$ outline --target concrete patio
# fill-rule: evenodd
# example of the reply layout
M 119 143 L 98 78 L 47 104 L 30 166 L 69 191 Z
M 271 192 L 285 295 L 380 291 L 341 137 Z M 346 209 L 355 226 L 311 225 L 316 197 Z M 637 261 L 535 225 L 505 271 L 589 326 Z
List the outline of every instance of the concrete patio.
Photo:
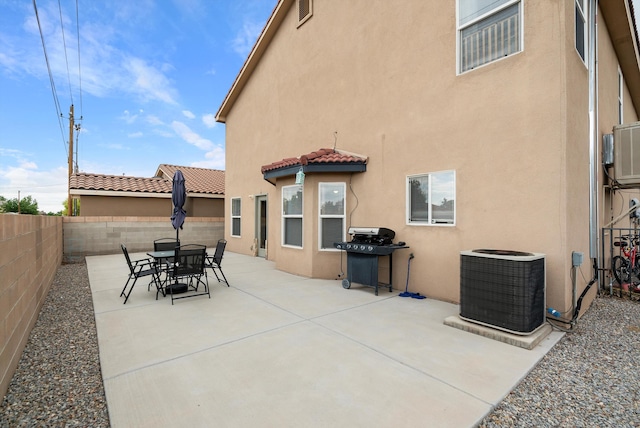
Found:
M 403 298 L 382 288 L 378 297 L 369 286 L 343 289 L 339 281 L 304 278 L 278 271 L 270 261 L 227 252 L 222 265 L 231 287 L 210 279 L 211 298 L 197 297 L 176 301 L 172 307 L 170 297 L 155 299 L 155 288 L 148 292 L 146 282 L 138 283 L 125 306 L 119 295 L 129 273 L 122 254 L 86 257 L 94 305 L 103 378 L 112 427 L 250 427 L 398 427 L 407 426 L 470 427 L 476 425 L 507 395 L 563 335 L 554 331 L 531 351 L 444 325 L 444 320 L 459 313 L 459 306 L 430 299 Z M 132 253 L 132 259 L 146 256 Z

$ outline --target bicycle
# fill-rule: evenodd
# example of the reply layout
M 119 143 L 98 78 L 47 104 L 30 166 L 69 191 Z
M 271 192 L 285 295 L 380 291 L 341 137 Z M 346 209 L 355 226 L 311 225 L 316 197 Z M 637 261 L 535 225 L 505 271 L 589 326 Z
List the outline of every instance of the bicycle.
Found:
M 638 254 L 638 246 L 640 242 L 638 235 L 622 235 L 619 241 L 614 241 L 614 246 L 619 247 L 622 255 L 613 256 L 612 263 L 612 268 L 613 274 L 616 280 L 621 286 L 624 284 L 630 284 L 632 279 L 635 278 L 637 283 L 638 278 L 640 278 L 640 254 Z

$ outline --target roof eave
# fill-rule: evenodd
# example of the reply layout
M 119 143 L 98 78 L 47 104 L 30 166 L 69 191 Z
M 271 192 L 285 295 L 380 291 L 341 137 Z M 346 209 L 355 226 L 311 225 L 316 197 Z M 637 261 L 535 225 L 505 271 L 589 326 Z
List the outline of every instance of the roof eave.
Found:
M 598 2 L 617 56 L 619 64 L 630 93 L 632 101 L 636 111 L 640 110 L 640 69 L 638 45 L 632 14 L 627 0 L 612 0 L 604 2 Z
M 258 38 L 231 87 L 224 99 L 216 114 L 216 122 L 225 123 L 227 115 L 233 106 L 270 43 L 287 14 L 288 9 L 294 2 L 294 0 L 279 0 L 262 32 Z
M 306 173 L 334 173 L 357 172 L 366 172 L 366 163 L 362 162 L 354 162 L 352 163 L 326 163 L 308 164 L 302 167 L 303 171 Z M 301 169 L 301 165 L 298 164 L 284 167 L 264 172 L 263 174 L 263 178 L 273 184 L 275 184 L 273 180 L 282 177 L 293 176 Z

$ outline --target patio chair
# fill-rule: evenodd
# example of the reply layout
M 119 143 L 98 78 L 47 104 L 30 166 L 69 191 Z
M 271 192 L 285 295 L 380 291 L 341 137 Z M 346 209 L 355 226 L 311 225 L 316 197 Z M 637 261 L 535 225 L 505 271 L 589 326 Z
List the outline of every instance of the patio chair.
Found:
M 212 256 L 207 255 L 205 267 L 211 269 L 217 278 L 218 282 L 222 282 L 226 283 L 228 287 L 230 286 L 224 273 L 222 270 L 221 265 L 227 241 L 223 239 L 219 239 L 217 243 L 214 255 Z M 223 279 L 222 281 L 216 272 L 216 268 L 219 271 Z M 206 276 L 206 270 L 205 273 Z
M 206 247 L 204 245 L 192 244 L 187 244 L 176 248 L 174 262 L 169 271 L 169 283 L 165 287 L 165 291 L 171 296 L 172 304 L 174 300 L 204 295 L 210 296 L 210 292 L 205 270 Z M 200 284 L 204 286 L 204 291 L 199 291 Z
M 179 239 L 173 238 L 162 238 L 154 240 L 154 251 L 173 251 L 181 245 Z M 169 271 L 174 262 L 174 257 L 167 257 L 159 260 L 159 269 L 167 275 Z
M 152 282 L 156 287 L 156 301 L 160 292 L 165 295 L 159 277 L 160 271 L 158 267 L 152 259 L 148 258 L 132 261 L 125 245 L 121 243 L 121 248 L 125 257 L 129 269 L 129 273 L 127 281 L 120 295 L 125 297 L 123 304 L 126 304 L 130 294 L 139 278 L 148 277 L 152 277 L 149 286 Z M 128 284 L 132 280 L 131 286 L 127 293 L 126 291 Z

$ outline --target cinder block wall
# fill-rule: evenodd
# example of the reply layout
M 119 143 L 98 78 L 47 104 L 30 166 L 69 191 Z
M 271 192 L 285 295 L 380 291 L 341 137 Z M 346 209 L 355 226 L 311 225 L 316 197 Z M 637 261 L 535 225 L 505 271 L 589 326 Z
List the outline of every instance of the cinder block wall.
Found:
M 63 225 L 64 245 L 64 262 L 72 262 L 81 260 L 88 255 L 113 254 L 121 252 L 120 243 L 125 244 L 129 252 L 139 252 L 153 250 L 153 241 L 160 238 L 175 237 L 176 233 L 171 224 L 169 217 L 65 217 Z M 217 240 L 224 238 L 224 217 L 187 217 L 184 224 L 183 229 L 179 230 L 179 238 L 182 244 L 203 244 L 210 248 L 215 247 Z
M 4 397 L 21 357 L 32 329 L 35 323 L 62 259 L 63 252 L 62 237 L 62 217 L 7 214 L 0 214 L 0 397 Z

